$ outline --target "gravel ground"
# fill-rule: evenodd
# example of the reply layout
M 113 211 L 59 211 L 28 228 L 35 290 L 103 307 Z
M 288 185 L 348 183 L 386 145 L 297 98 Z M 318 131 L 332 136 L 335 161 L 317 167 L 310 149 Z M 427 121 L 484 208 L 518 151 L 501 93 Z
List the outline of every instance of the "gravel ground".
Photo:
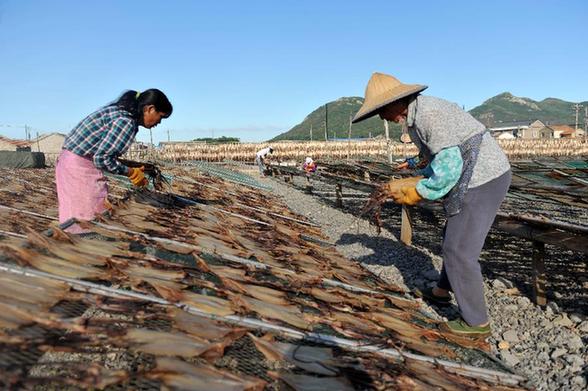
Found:
M 526 376 L 537 390 L 585 390 L 588 383 L 588 341 L 587 298 L 588 278 L 586 256 L 547 246 L 548 293 L 549 303 L 544 309 L 531 302 L 531 243 L 492 229 L 480 260 L 484 274 L 486 298 L 490 313 L 493 333 L 489 339 L 495 355 L 521 375 Z M 415 288 L 435 285 L 441 265 L 440 245 L 442 221 L 429 214 L 413 213 L 413 247 L 406 247 L 399 242 L 400 213 L 397 206 L 387 206 L 383 212 L 385 224 L 379 236 L 375 227 L 355 217 L 365 201 L 365 194 L 344 190 L 345 211 L 334 208 L 333 199 L 318 198 L 295 189 L 276 178 L 261 178 L 260 182 L 272 186 L 274 194 L 281 196 L 292 210 L 311 219 L 322 226 L 324 232 L 336 246 L 340 253 L 359 262 L 375 274 L 410 291 Z M 425 307 L 441 319 L 450 319 L 459 315 L 455 305 L 445 308 Z M 334 187 L 314 182 L 315 190 L 323 192 L 334 192 Z M 303 179 L 295 178 L 294 184 L 302 188 L 306 185 Z

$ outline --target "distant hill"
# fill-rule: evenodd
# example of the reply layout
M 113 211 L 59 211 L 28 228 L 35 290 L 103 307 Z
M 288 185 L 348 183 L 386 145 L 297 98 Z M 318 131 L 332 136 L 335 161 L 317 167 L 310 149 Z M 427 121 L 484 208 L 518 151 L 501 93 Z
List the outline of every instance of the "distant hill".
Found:
M 489 127 L 498 126 L 502 123 L 523 122 L 531 122 L 538 119 L 549 124 L 573 124 L 575 120 L 575 113 L 572 109 L 573 102 L 569 102 L 554 98 L 548 98 L 538 102 L 528 98 L 517 97 L 505 92 L 487 100 L 481 105 L 469 111 L 473 116 Z M 344 97 L 328 103 L 328 138 L 347 138 L 349 126 L 349 118 L 357 112 L 363 103 L 363 97 Z M 303 121 L 286 132 L 279 135 L 270 141 L 285 140 L 310 140 L 310 130 L 312 125 L 313 140 L 325 140 L 325 106 L 323 105 L 311 112 Z M 385 134 L 383 121 L 376 116 L 352 126 L 352 138 L 366 138 L 370 136 L 374 137 Z M 390 123 L 390 134 L 393 139 L 397 139 L 401 131 L 399 125 Z M 580 123 L 583 124 L 583 110 L 579 116 Z M 588 102 L 579 102 L 586 107 Z
M 554 98 L 547 98 L 541 101 L 537 101 L 527 98 L 513 96 L 510 92 L 505 92 L 487 100 L 481 105 L 471 110 L 470 113 L 488 127 L 500 126 L 501 123 L 524 122 L 531 122 L 538 119 L 547 124 L 575 124 L 575 110 L 571 107 L 575 102 L 569 102 Z M 582 110 L 579 115 L 579 122 L 583 124 L 584 114 Z M 579 102 L 586 107 L 588 102 Z
M 339 138 L 347 138 L 348 134 L 350 117 L 354 116 L 363 103 L 363 98 L 359 97 L 343 97 L 334 101 L 328 103 L 328 139 Z M 271 141 L 286 140 L 310 140 L 310 131 L 312 125 L 313 140 L 325 140 L 325 105 L 322 105 L 309 114 L 301 123 L 295 126 L 288 131 L 277 136 Z M 352 138 L 367 138 L 371 135 L 373 137 L 384 134 L 384 122 L 376 116 L 357 124 L 353 124 L 351 128 Z M 398 136 L 400 133 L 400 126 L 391 123 L 390 128 L 391 136 Z

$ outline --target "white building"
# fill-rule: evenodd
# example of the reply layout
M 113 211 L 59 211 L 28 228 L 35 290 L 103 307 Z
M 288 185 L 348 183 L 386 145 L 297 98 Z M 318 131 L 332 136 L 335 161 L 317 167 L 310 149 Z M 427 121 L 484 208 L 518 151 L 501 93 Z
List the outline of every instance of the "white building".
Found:
M 45 155 L 46 165 L 54 165 L 55 162 L 58 156 L 61 151 L 66 135 L 56 132 L 51 133 L 42 135 L 35 139 L 31 140 L 31 151 L 36 152 L 43 152 Z

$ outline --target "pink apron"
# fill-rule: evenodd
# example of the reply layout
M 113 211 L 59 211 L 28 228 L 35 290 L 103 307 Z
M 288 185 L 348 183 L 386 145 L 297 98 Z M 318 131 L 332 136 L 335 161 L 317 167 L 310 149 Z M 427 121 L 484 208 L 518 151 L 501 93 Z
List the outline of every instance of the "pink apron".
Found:
M 82 220 L 93 220 L 96 215 L 100 214 L 106 210 L 106 206 L 105 202 L 107 198 L 108 190 L 106 179 L 102 172 L 94 166 L 92 158 L 82 157 L 63 149 L 58 158 L 56 166 L 56 180 L 59 209 L 59 222 L 62 223 L 71 218 L 76 218 Z M 88 231 L 76 224 L 65 230 L 71 233 L 83 233 Z

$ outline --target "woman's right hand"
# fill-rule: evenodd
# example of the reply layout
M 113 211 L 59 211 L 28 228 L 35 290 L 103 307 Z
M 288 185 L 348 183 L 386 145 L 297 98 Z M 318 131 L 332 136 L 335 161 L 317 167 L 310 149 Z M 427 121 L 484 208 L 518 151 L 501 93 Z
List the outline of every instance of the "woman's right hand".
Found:
M 144 171 L 144 167 L 142 166 L 140 167 L 129 167 L 129 170 L 127 175 L 129 179 L 134 186 L 141 187 L 145 187 L 148 183 L 146 177 L 145 179 Z

